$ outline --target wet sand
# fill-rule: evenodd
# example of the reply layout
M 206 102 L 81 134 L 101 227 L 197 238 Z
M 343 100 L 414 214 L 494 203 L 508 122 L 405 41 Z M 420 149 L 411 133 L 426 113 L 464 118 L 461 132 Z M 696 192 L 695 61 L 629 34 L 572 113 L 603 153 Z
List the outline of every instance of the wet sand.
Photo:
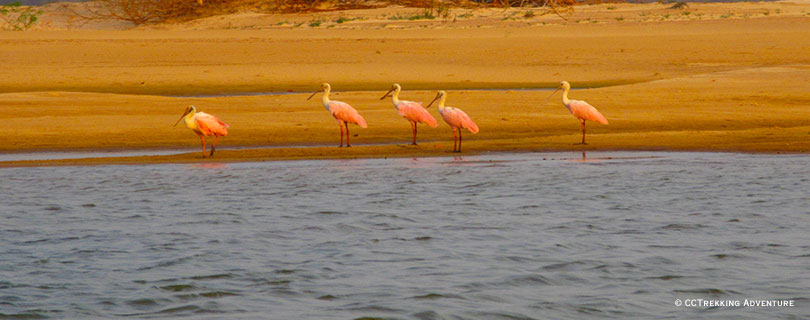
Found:
M 480 125 L 481 133 L 464 135 L 464 154 L 510 151 L 616 150 L 671 150 L 804 153 L 810 149 L 810 14 L 810 3 L 738 4 L 690 4 L 692 13 L 706 12 L 699 20 L 644 20 L 667 10 L 649 5 L 587 6 L 578 13 L 603 18 L 599 24 L 569 21 L 543 24 L 490 18 L 481 27 L 432 21 L 423 27 L 405 22 L 364 21 L 328 28 L 223 29 L 217 24 L 200 27 L 201 22 L 127 30 L 48 30 L 0 33 L 0 90 L 1 152 L 71 151 L 199 148 L 199 138 L 181 125 L 171 127 L 188 104 L 230 123 L 230 136 L 220 139 L 219 145 L 246 149 L 217 151 L 215 161 L 235 161 L 452 155 L 452 133 L 433 107 L 430 111 L 441 123 L 436 129 L 419 126 L 419 147 L 410 146 L 410 125 L 398 115 L 388 99 L 378 100 L 393 81 L 403 84 L 402 99 L 429 102 L 438 89 L 448 90 L 448 105 L 462 108 Z M 353 148 L 338 148 L 339 129 L 317 99 L 304 100 L 323 81 L 332 83 L 334 99 L 351 103 L 369 122 L 368 130 L 351 126 Z M 564 79 L 575 85 L 570 98 L 589 101 L 610 120 L 610 125 L 588 124 L 588 146 L 573 146 L 580 138 L 579 124 L 561 104 L 559 94 L 546 101 L 550 91 L 509 89 L 550 87 Z M 0 166 L 204 162 L 198 150 L 184 155 L 2 162 Z M 196 98 L 166 96 L 223 94 L 295 90 L 298 94 Z M 764 12 L 754 5 L 766 6 L 771 14 L 732 19 L 710 16 L 727 11 Z M 623 11 L 624 20 L 609 18 Z

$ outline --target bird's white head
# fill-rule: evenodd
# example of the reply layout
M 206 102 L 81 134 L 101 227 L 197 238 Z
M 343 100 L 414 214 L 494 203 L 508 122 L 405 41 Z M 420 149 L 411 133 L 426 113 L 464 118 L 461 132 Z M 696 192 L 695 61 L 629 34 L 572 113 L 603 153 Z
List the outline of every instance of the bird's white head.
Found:
M 380 100 L 385 99 L 390 94 L 393 92 L 393 96 L 396 98 L 401 90 L 401 86 L 397 83 L 394 83 L 390 89 L 380 98 Z
M 329 83 L 324 82 L 321 86 L 317 91 L 313 92 L 313 94 L 308 97 L 307 100 L 310 100 L 315 95 L 320 92 L 324 92 L 327 96 L 331 89 L 331 87 Z
M 564 104 L 568 104 L 565 102 L 567 99 L 567 95 L 569 91 L 571 86 L 570 85 L 567 81 L 561 81 L 559 85 L 556 89 L 556 90 L 551 93 L 546 100 L 547 101 L 557 92 L 561 90 L 563 90 L 563 98 Z
M 175 127 L 186 115 L 190 114 L 194 114 L 196 112 L 196 108 L 192 105 L 191 105 L 187 107 L 184 112 L 178 120 L 174 125 Z
M 436 97 L 424 108 L 429 108 L 435 101 L 439 100 L 438 108 L 443 108 L 445 99 L 446 99 L 446 92 L 441 90 L 439 92 L 438 90 Z

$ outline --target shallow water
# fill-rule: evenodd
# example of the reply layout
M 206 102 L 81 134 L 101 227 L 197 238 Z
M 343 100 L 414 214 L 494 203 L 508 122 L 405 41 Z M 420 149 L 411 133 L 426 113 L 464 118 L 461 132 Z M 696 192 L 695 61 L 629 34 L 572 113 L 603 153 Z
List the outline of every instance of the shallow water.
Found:
M 86 151 L 60 151 L 38 152 L 24 152 L 0 153 L 0 162 L 42 160 L 78 159 L 93 158 L 111 158 L 130 157 L 153 156 L 174 155 L 188 153 L 201 152 L 200 148 L 192 148 L 172 149 L 151 149 L 129 150 Z M 220 151 L 229 150 L 244 150 L 248 149 L 253 150 L 269 149 L 288 148 L 307 148 L 333 146 L 332 144 L 327 145 L 321 144 L 314 144 L 312 145 L 276 146 L 265 146 L 261 147 L 251 146 L 221 146 L 216 149 Z M 355 144 L 359 146 L 380 145 L 383 144 Z
M 223 164 L 16 168 L 0 169 L 0 318 L 90 318 L 94 317 L 336 319 L 371 317 L 414 319 L 750 318 L 808 318 L 810 311 L 810 156 L 691 153 L 598 153 L 588 153 L 586 162 L 576 153 L 497 154 L 458 158 L 441 158 L 304 161 Z M 790 299 L 796 307 L 675 307 L 675 299 Z
M 203 98 L 224 97 L 247 96 L 267 96 L 280 95 L 303 94 L 311 94 L 312 92 L 279 91 L 267 91 L 265 92 L 235 92 L 213 93 L 200 94 L 182 95 L 166 95 L 170 97 L 186 97 Z M 534 88 L 528 87 L 530 88 L 478 88 L 456 89 L 458 90 L 469 91 L 473 92 L 478 91 L 501 91 L 505 92 L 512 91 L 551 91 L 556 89 L 554 88 L 541 88 L 543 87 Z M 353 92 L 367 92 L 373 94 L 384 92 L 386 90 L 361 90 Z
M 0 162 L 7 161 L 49 160 L 68 159 L 98 158 L 113 157 L 126 157 L 151 156 L 170 155 L 193 151 L 193 149 L 169 149 L 167 150 L 123 150 L 101 151 L 63 151 L 41 152 L 26 152 L 4 153 L 0 153 Z
M 112 158 L 133 157 L 154 156 L 175 155 L 201 152 L 200 148 L 189 147 L 191 148 L 157 149 L 121 150 L 91 151 L 57 151 L 0 153 L 0 162 L 23 161 L 50 160 L 75 159 L 98 158 Z M 291 145 L 269 146 L 225 146 L 217 147 L 217 151 L 234 150 L 253 150 L 276 149 L 300 149 L 326 147 L 333 147 L 335 144 L 310 144 L 308 145 Z M 385 143 L 355 143 L 354 146 L 372 146 L 395 145 Z

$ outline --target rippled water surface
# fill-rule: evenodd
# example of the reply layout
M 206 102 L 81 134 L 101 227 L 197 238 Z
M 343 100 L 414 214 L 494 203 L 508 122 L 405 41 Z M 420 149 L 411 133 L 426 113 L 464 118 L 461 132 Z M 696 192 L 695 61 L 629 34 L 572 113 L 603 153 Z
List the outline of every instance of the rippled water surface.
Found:
M 18 168 L 0 169 L 0 318 L 207 318 L 344 319 L 367 317 L 406 319 L 764 318 L 808 318 L 810 310 L 810 156 L 685 153 L 589 153 L 587 162 L 575 153 L 481 155 L 476 157 L 273 162 L 225 164 Z M 676 299 L 794 299 L 795 307 L 677 307 Z

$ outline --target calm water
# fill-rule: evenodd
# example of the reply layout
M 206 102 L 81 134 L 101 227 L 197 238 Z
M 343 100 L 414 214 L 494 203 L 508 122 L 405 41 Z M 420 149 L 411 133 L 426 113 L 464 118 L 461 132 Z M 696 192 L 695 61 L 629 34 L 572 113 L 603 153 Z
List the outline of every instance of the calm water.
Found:
M 577 153 L 526 154 L 441 158 L 271 162 L 228 164 L 27 168 L 0 169 L 0 318 L 197 318 L 350 319 L 364 317 L 415 319 L 751 318 L 808 318 L 810 307 L 810 156 L 691 153 L 589 153 L 585 163 Z M 795 307 L 676 307 L 675 300 L 793 299 Z

